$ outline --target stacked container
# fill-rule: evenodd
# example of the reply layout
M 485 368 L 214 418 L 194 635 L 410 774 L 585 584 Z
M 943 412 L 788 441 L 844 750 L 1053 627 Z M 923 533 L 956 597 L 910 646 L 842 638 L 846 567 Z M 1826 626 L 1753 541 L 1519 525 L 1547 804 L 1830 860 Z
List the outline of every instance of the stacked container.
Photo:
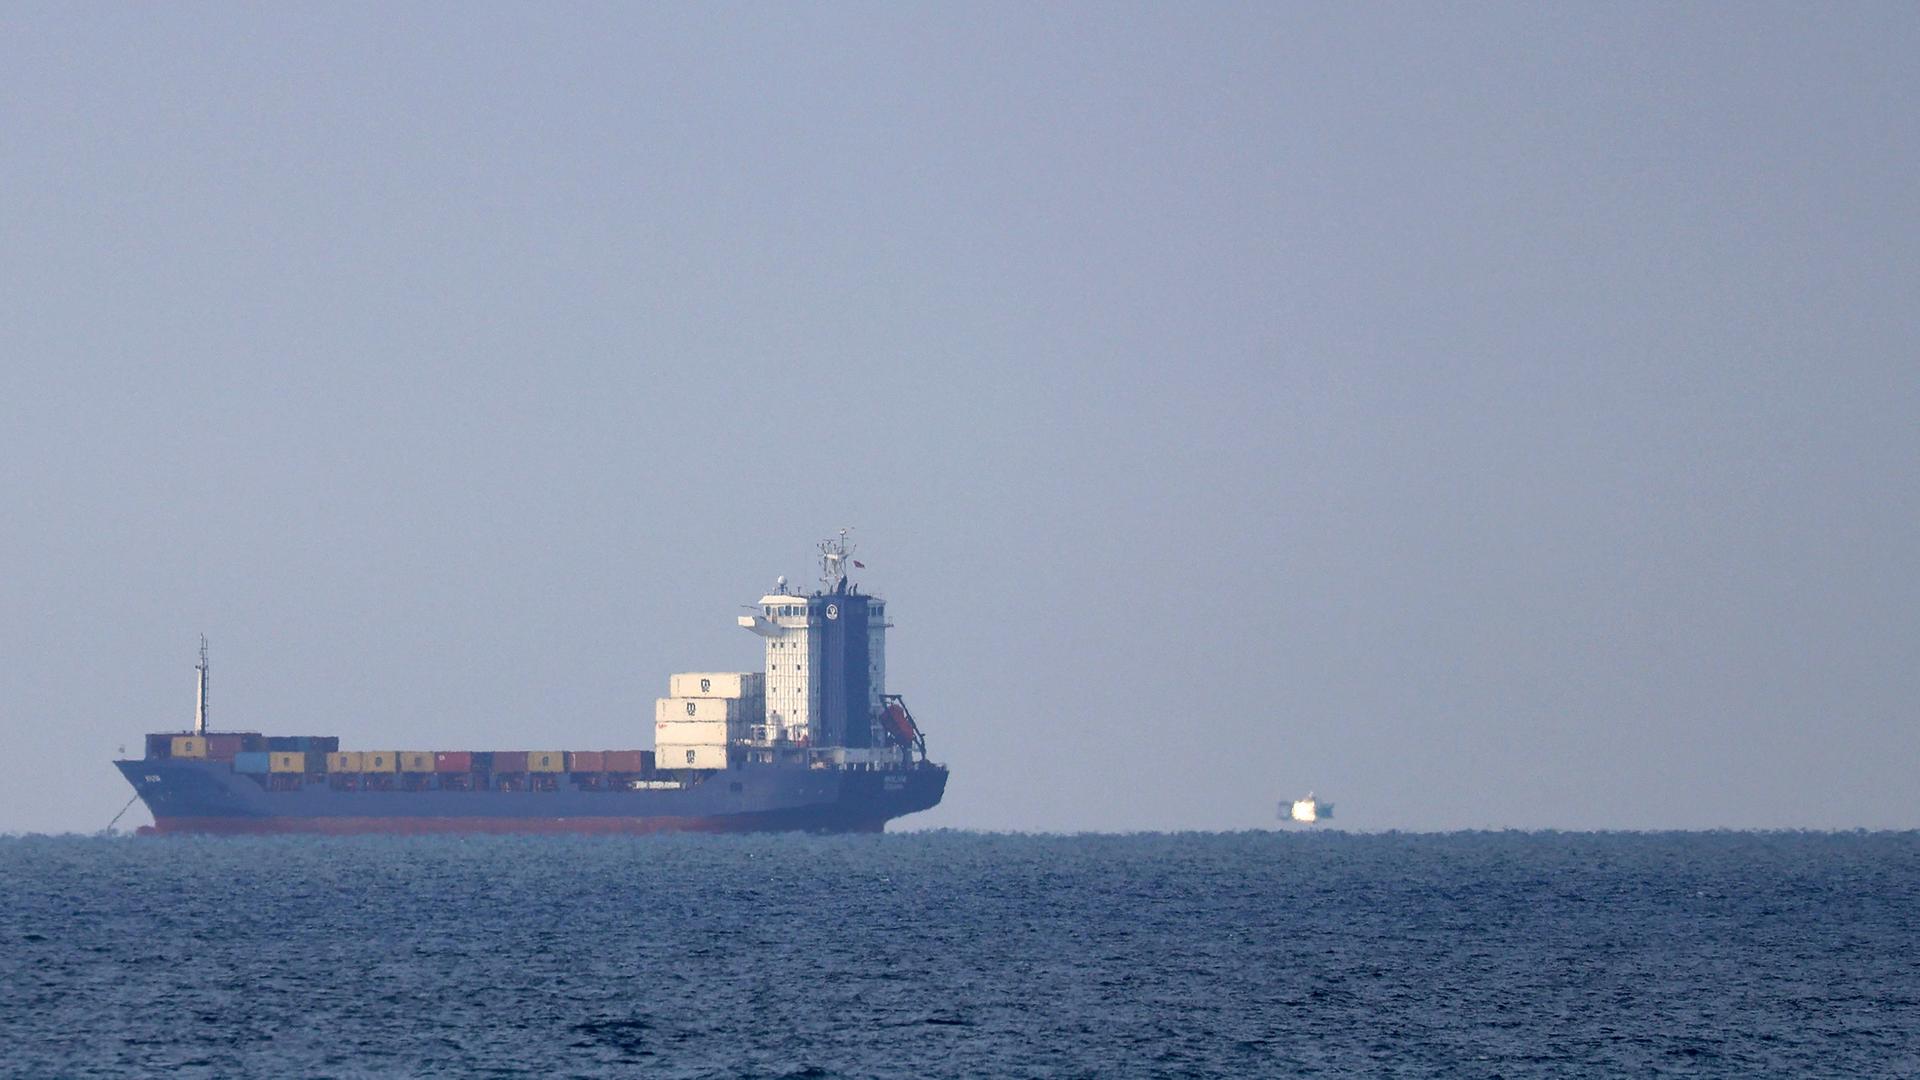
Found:
M 681 673 L 670 675 L 669 694 L 678 698 L 717 698 L 745 700 L 764 697 L 764 672 L 729 673 L 713 672 L 709 673 Z
M 728 747 L 724 745 L 664 745 L 657 748 L 656 756 L 661 768 L 670 769 L 725 769 L 728 764 Z
M 715 769 L 728 767 L 728 745 L 748 740 L 753 725 L 762 722 L 765 706 L 764 673 L 678 673 L 669 677 L 670 696 L 656 701 L 655 736 L 657 765 L 661 768 Z
M 334 736 L 267 736 L 264 749 L 271 751 L 282 751 L 299 752 L 316 755 L 337 752 L 339 748 L 339 738 Z
M 654 765 L 654 753 L 650 751 L 607 751 L 603 753 L 602 758 L 605 771 L 615 773 L 639 773 L 651 771 Z
M 748 699 L 669 697 L 656 700 L 656 724 L 687 722 L 721 722 L 736 726 L 743 726 L 753 700 Z
M 233 761 L 238 754 L 259 752 L 267 749 L 265 737 L 257 733 L 208 733 L 203 739 L 206 749 L 204 756 L 211 760 Z
M 740 738 L 739 725 L 723 721 L 689 721 L 679 722 L 657 722 L 656 727 L 656 745 L 724 745 Z

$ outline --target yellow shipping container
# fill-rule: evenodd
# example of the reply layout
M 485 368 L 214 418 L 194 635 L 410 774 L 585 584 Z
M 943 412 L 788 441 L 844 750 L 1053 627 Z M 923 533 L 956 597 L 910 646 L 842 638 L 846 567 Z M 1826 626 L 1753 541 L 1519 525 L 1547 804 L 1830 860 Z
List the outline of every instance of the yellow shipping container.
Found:
M 362 767 L 361 771 L 371 773 L 389 773 L 397 771 L 399 753 L 390 751 L 367 751 L 360 754 Z
M 398 752 L 399 771 L 411 773 L 430 773 L 435 771 L 435 756 L 433 752 Z
M 170 753 L 172 758 L 181 758 L 204 759 L 207 755 L 207 744 L 205 739 L 197 736 L 177 736 L 172 738 Z
M 272 752 L 270 756 L 270 773 L 305 773 L 305 752 Z
M 342 773 L 355 773 L 363 771 L 361 762 L 362 754 L 358 752 L 337 752 L 327 754 L 327 767 L 329 772 Z
M 527 754 L 528 762 L 526 771 L 536 773 L 556 773 L 564 771 L 564 753 L 557 751 L 548 752 L 532 751 Z

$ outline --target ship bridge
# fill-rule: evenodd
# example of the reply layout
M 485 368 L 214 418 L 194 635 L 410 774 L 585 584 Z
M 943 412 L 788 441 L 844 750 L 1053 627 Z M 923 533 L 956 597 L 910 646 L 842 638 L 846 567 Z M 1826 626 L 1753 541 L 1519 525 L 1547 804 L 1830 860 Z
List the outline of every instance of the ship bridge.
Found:
M 867 758 L 874 752 L 889 759 L 898 757 L 878 728 L 885 690 L 885 603 L 880 597 L 860 592 L 847 576 L 848 567 L 858 567 L 843 530 L 838 538 L 821 543 L 821 589 L 807 595 L 791 591 L 781 577 L 775 591 L 760 597 L 755 614 L 739 616 L 738 624 L 763 638 L 767 727 L 770 741 L 849 750 L 848 760 Z

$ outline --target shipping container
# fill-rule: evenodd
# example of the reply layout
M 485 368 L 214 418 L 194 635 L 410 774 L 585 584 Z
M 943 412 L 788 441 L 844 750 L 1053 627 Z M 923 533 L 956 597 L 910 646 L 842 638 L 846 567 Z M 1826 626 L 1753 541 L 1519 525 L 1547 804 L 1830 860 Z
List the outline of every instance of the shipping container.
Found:
M 253 774 L 264 774 L 270 771 L 270 753 L 263 751 L 243 751 L 235 754 L 233 758 L 233 767 L 235 772 Z
M 567 771 L 574 773 L 597 773 L 605 771 L 605 754 L 601 752 L 567 752 Z
M 708 672 L 704 673 L 679 673 L 670 676 L 669 694 L 677 698 L 703 698 L 741 699 L 764 696 L 764 672 Z
M 725 722 L 695 721 L 665 722 L 656 723 L 655 734 L 656 745 L 686 745 L 725 744 L 732 738 L 741 737 L 745 734 L 739 727 Z
M 724 745 L 661 745 L 656 748 L 656 759 L 661 769 L 723 769 L 727 767 L 728 751 Z
M 743 722 L 749 718 L 757 719 L 763 711 L 761 700 L 685 697 L 658 698 L 656 704 L 656 722 L 697 720 L 702 721 L 724 721 Z
M 339 748 L 339 741 L 337 737 L 327 736 L 270 736 L 265 739 L 265 749 L 269 751 L 287 751 L 319 754 L 337 752 Z
M 527 751 L 494 751 L 492 755 L 491 771 L 497 775 L 523 773 L 527 771 Z
M 399 760 L 399 771 L 409 773 L 428 773 L 436 771 L 434 754 L 430 752 L 399 752 L 397 756 Z
M 174 758 L 203 759 L 207 758 L 207 745 L 205 739 L 197 736 L 173 736 L 170 742 L 170 756 Z
M 565 771 L 565 753 L 557 751 L 537 751 L 527 753 L 527 771 L 538 773 L 557 773 Z
M 629 751 L 608 751 L 603 753 L 603 762 L 606 772 L 637 773 L 650 770 L 652 766 L 652 752 L 631 750 Z
M 307 753 L 294 751 L 282 751 L 278 752 L 270 752 L 270 773 L 289 773 L 296 774 L 305 772 Z
M 466 773 L 473 771 L 473 755 L 469 752 L 442 751 L 434 753 L 434 771 L 444 773 Z
M 174 736 L 166 733 L 150 733 L 145 736 L 145 752 L 144 757 L 149 760 L 165 759 L 171 756 L 171 743 Z
M 390 773 L 397 772 L 398 752 L 390 751 L 367 751 L 361 753 L 362 772 L 371 773 Z
M 212 760 L 232 761 L 237 753 L 248 752 L 258 752 L 266 750 L 264 737 L 257 733 L 210 733 L 205 736 L 206 748 L 206 757 Z
M 362 771 L 361 752 L 333 752 L 327 754 L 327 772 L 332 773 L 357 773 Z

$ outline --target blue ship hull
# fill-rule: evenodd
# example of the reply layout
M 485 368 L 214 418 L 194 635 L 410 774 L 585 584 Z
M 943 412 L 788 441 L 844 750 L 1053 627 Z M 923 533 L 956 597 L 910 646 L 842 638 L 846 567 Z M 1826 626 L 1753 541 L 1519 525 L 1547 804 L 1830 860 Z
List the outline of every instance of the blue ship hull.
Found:
M 515 832 L 646 833 L 666 831 L 748 832 L 765 831 L 880 832 L 888 820 L 936 806 L 949 776 L 945 767 L 927 764 L 901 769 L 810 768 L 799 765 L 745 764 L 736 768 L 680 776 L 679 787 L 597 790 L 576 786 L 567 774 L 558 774 L 553 790 L 358 790 L 335 787 L 322 779 L 283 789 L 271 788 L 265 776 L 234 771 L 230 763 L 179 759 L 116 760 L 116 764 L 155 818 L 154 831 L 165 833 L 368 833 Z

